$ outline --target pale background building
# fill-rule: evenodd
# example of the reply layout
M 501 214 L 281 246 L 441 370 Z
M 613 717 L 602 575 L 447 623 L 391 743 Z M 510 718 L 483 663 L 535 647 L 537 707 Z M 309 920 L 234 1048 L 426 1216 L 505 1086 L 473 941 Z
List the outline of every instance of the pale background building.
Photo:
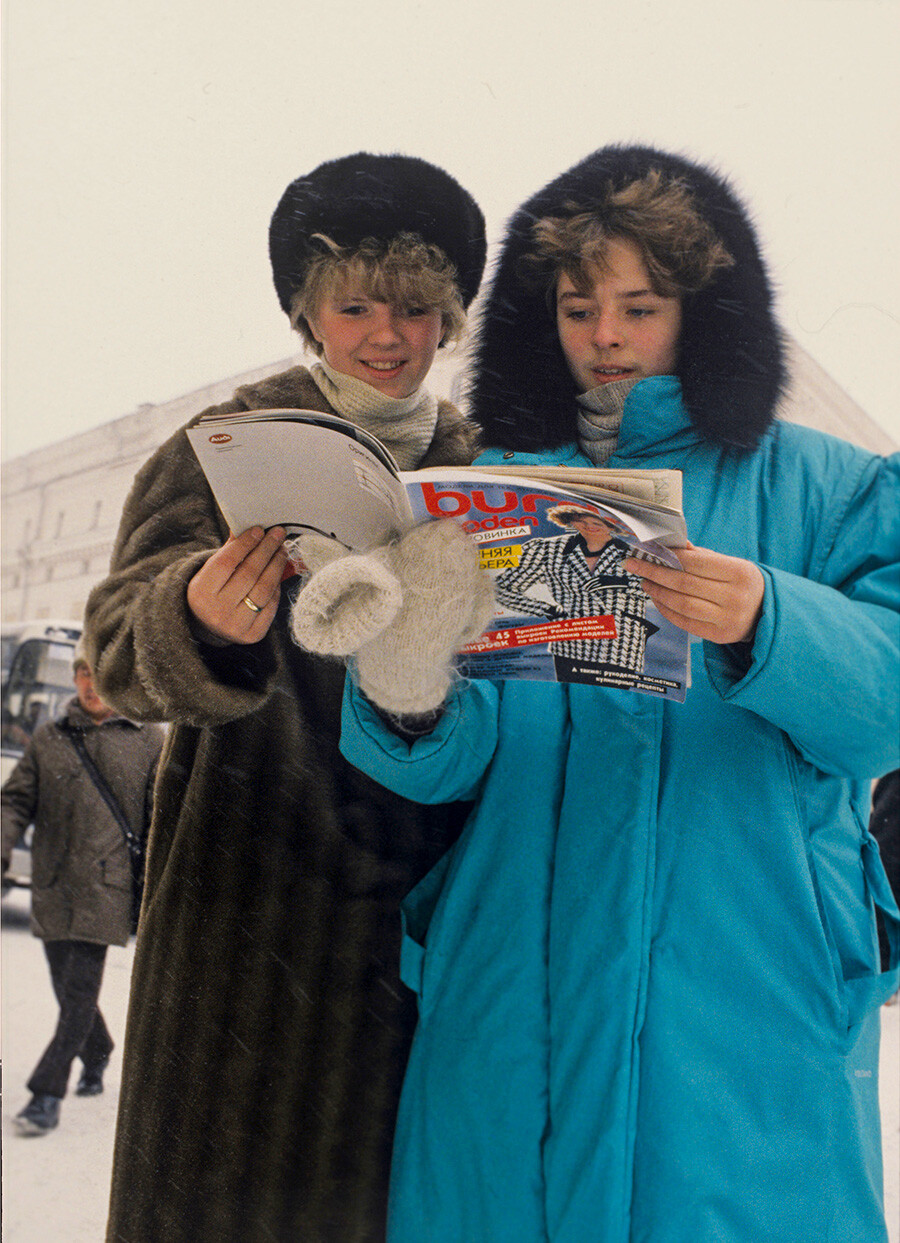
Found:
M 89 590 L 106 576 L 123 505 L 139 468 L 172 433 L 206 407 L 229 400 L 235 389 L 309 360 L 299 355 L 225 378 L 160 405 L 144 404 L 131 413 L 90 430 L 4 462 L 2 469 L 2 522 L 0 528 L 2 579 L 2 619 L 4 623 L 62 617 L 81 619 Z M 439 354 L 428 379 L 431 391 L 459 402 L 466 352 L 457 349 Z
M 297 356 L 226 378 L 160 405 L 144 404 L 131 413 L 103 425 L 7 461 L 2 468 L 2 621 L 9 622 L 56 617 L 81 618 L 89 590 L 106 575 L 123 504 L 139 468 L 178 427 L 208 406 L 229 399 L 238 385 L 255 382 L 305 359 Z M 782 416 L 799 423 L 814 426 L 883 454 L 898 447 L 803 349 L 791 343 L 792 388 L 785 401 Z M 439 354 L 428 381 L 431 390 L 461 404 L 466 352 L 459 349 Z

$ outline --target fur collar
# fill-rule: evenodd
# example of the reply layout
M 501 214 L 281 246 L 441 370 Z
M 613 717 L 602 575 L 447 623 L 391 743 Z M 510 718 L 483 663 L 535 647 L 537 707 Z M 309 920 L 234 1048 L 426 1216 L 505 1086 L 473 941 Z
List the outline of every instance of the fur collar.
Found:
M 572 201 L 589 207 L 595 190 L 609 181 L 624 183 L 654 167 L 683 180 L 734 258 L 735 266 L 721 273 L 707 289 L 684 300 L 681 357 L 677 372 L 689 416 L 703 438 L 736 451 L 753 448 L 771 424 L 785 378 L 781 332 L 772 315 L 772 293 L 755 233 L 747 212 L 727 182 L 712 170 L 651 148 L 611 146 L 596 151 L 528 200 L 512 217 L 497 264 L 476 337 L 470 400 L 471 415 L 483 430 L 483 443 L 536 452 L 576 438 L 577 394 L 558 343 L 555 326 L 541 294 L 526 290 L 515 273 L 520 259 L 530 246 L 533 221 Z

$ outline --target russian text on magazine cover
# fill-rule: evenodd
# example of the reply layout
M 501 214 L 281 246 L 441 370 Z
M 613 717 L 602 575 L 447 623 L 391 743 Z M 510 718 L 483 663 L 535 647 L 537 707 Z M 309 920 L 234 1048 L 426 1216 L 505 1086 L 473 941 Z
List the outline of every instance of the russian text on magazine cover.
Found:
M 493 576 L 497 605 L 495 618 L 482 636 L 461 650 L 460 673 L 473 678 L 552 680 L 619 687 L 682 701 L 689 681 L 689 636 L 659 615 L 637 577 L 623 570 L 626 556 L 677 566 L 678 562 L 660 536 L 675 538 L 656 514 L 640 516 L 624 496 L 601 503 L 595 495 L 512 477 L 495 481 L 473 469 L 450 474 L 449 470 L 402 473 L 415 519 L 446 517 L 458 522 L 479 546 L 482 566 Z

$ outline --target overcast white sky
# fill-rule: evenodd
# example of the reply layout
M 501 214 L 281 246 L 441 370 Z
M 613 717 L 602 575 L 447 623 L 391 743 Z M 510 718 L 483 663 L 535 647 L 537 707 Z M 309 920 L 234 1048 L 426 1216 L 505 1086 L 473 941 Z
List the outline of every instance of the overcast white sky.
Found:
M 524 0 L 381 0 L 255 0 L 5 0 L 5 180 L 4 451 L 9 457 L 294 352 L 295 344 L 272 288 L 267 256 L 267 220 L 288 181 L 325 159 L 362 149 L 417 154 L 447 167 L 482 203 L 493 239 L 518 203 L 590 150 L 611 141 L 643 141 L 705 159 L 730 174 L 755 214 L 777 286 L 782 322 L 873 418 L 900 438 L 896 372 L 900 339 L 896 68 L 900 61 L 900 4 L 895 0 Z

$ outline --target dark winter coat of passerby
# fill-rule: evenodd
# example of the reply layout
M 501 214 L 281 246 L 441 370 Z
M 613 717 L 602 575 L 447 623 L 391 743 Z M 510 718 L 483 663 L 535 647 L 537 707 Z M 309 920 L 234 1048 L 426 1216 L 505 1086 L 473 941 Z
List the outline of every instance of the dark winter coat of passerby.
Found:
M 287 636 L 285 617 L 292 586 L 277 590 L 284 563 L 277 536 L 247 533 L 223 547 L 229 533 L 183 430 L 143 467 L 126 505 L 109 577 L 89 599 L 86 624 L 104 694 L 130 715 L 173 722 L 160 776 L 148 853 L 145 903 L 135 956 L 115 1152 L 109 1234 L 110 1243 L 281 1243 L 374 1243 L 383 1238 L 389 1162 L 398 1095 L 415 1019 L 415 1001 L 399 981 L 399 901 L 454 838 L 462 821 L 458 807 L 423 808 L 388 792 L 345 762 L 337 751 L 343 666 L 301 652 Z M 483 219 L 473 200 L 449 175 L 421 160 L 363 154 L 330 162 L 289 186 L 271 224 L 271 252 L 278 300 L 322 360 L 239 389 L 217 414 L 281 406 L 339 414 L 376 432 L 408 466 L 468 463 L 476 450 L 474 430 L 450 403 L 430 397 L 421 383 L 441 336 L 459 330 L 485 261 Z M 193 591 L 234 553 L 240 589 L 225 586 L 220 614 L 199 627 Z M 355 296 L 338 304 L 310 275 L 323 267 Z M 244 628 L 243 642 L 218 639 L 232 624 Z M 424 348 L 420 328 L 438 329 Z
M 152 788 L 164 733 L 157 727 L 138 724 L 115 713 L 97 697 L 88 665 L 79 659 L 75 668 L 76 694 L 59 720 L 40 725 L 2 790 L 2 859 L 5 872 L 15 843 L 29 824 L 33 823 L 31 931 L 42 939 L 60 1012 L 56 1032 L 27 1083 L 33 1098 L 15 1119 L 21 1133 L 40 1136 L 57 1125 L 61 1099 L 65 1096 L 73 1061 L 79 1057 L 84 1067 L 76 1091 L 82 1096 L 102 1092 L 102 1076 L 114 1044 L 97 1004 L 108 945 L 126 946 L 131 932 L 133 884 L 131 857 L 121 825 L 89 773 L 72 739 L 78 735 L 135 837 L 145 839 L 152 805 Z

